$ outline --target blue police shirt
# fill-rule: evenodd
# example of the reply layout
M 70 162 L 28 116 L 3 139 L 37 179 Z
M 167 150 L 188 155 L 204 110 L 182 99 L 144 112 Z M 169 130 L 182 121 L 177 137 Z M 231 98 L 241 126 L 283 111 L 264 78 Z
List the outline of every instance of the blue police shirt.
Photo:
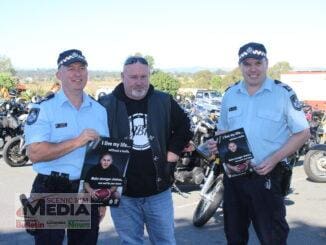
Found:
M 246 89 L 244 81 L 241 81 L 228 89 L 222 99 L 221 113 L 218 125 L 218 129 L 228 131 L 237 129 L 243 127 L 247 136 L 254 158 L 252 161 L 254 164 L 258 165 L 267 157 L 282 147 L 287 141 L 292 134 L 297 133 L 309 127 L 308 123 L 302 111 L 298 100 L 293 90 L 285 84 L 267 78 L 260 89 L 254 95 L 249 95 Z
M 96 130 L 101 136 L 109 136 L 107 113 L 104 107 L 94 100 L 90 98 L 87 94 L 83 93 L 83 102 L 78 111 L 72 104 L 61 89 L 54 97 L 34 107 L 39 109 L 34 117 L 27 120 L 33 120 L 25 124 L 25 136 L 27 145 L 32 143 L 41 142 L 46 142 L 57 143 L 77 137 L 84 129 L 89 128 Z M 50 175 L 51 171 L 55 171 L 69 174 L 69 179 L 72 180 L 79 179 L 84 160 L 86 147 L 84 146 L 74 150 L 71 152 L 54 160 L 43 162 L 38 162 L 33 164 L 33 168 L 36 172 L 41 174 Z

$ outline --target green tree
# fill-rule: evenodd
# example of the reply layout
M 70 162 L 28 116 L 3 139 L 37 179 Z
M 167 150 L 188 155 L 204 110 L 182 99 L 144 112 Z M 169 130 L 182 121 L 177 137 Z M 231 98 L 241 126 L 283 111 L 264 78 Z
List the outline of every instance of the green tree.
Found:
M 268 70 L 268 74 L 271 78 L 276 79 L 280 79 L 280 74 L 288 72 L 292 70 L 292 68 L 288 62 L 284 61 L 283 62 L 279 62 L 277 63 Z
M 145 58 L 147 61 L 151 70 L 155 69 L 154 68 L 155 60 L 154 62 L 154 57 L 150 55 L 142 55 L 142 53 L 138 52 L 137 52 L 133 55 L 135 56 L 139 56 Z
M 218 75 L 216 75 L 210 80 L 211 88 L 212 89 L 217 90 L 222 92 L 224 90 L 222 82 L 222 77 Z
M 145 55 L 144 57 L 147 61 L 151 70 L 155 69 L 154 68 L 155 60 L 154 62 L 154 57 L 149 55 Z
M 194 72 L 193 78 L 195 81 L 196 87 L 209 89 L 210 87 L 211 89 L 211 85 L 210 81 L 213 79 L 214 75 L 215 74 L 208 70 L 201 70 L 203 71 L 199 71 L 195 73 Z
M 238 67 L 234 69 L 225 76 L 222 78 L 221 89 L 224 90 L 229 86 L 242 79 L 243 78 L 239 67 Z
M 9 73 L 11 75 L 15 75 L 16 73 L 15 69 L 14 69 L 10 59 L 4 56 L 0 56 L 0 73 Z
M 157 89 L 161 91 L 166 92 L 174 96 L 176 96 L 178 90 L 180 86 L 180 82 L 169 74 L 161 71 L 157 71 L 153 73 L 150 80 L 151 80 L 151 84 Z
M 0 72 L 0 88 L 4 88 L 9 89 L 13 87 L 17 84 L 17 81 L 11 74 L 2 72 L 1 74 Z

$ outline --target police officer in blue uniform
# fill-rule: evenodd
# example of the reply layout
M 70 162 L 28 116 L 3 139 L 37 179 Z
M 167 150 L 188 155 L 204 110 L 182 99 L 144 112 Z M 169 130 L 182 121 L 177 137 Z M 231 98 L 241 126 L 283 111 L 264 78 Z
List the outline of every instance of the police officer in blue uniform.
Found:
M 224 199 L 224 222 L 225 232 L 228 244 L 247 244 L 249 238 L 248 229 L 251 221 L 261 244 L 286 245 L 289 228 L 285 218 L 285 211 L 284 196 L 282 192 L 283 171 L 287 165 L 287 158 L 303 145 L 309 137 L 309 127 L 299 102 L 293 90 L 285 84 L 267 77 L 268 61 L 264 45 L 252 42 L 241 47 L 239 51 L 239 65 L 244 79 L 228 88 L 222 100 L 221 113 L 218 125 L 219 133 L 244 127 L 254 158 L 250 163 L 254 170 L 253 174 L 231 178 L 225 176 L 224 181 L 225 188 Z
M 57 61 L 58 69 L 56 75 L 62 84 L 61 90 L 47 98 L 32 108 L 28 117 L 25 129 L 25 132 L 28 156 L 33 163 L 33 169 L 37 174 L 32 187 L 32 193 L 63 193 L 61 192 L 73 193 L 77 192 L 86 149 L 86 144 L 90 141 L 96 140 L 100 136 L 108 136 L 109 134 L 107 123 L 107 114 L 104 108 L 98 103 L 84 92 L 88 77 L 87 62 L 81 51 L 73 49 L 62 52 L 59 56 Z M 35 244 L 62 244 L 64 238 L 65 230 L 61 229 L 45 229 L 35 231 Z M 82 231 L 78 230 L 68 230 L 68 244 L 82 244 L 83 240 Z

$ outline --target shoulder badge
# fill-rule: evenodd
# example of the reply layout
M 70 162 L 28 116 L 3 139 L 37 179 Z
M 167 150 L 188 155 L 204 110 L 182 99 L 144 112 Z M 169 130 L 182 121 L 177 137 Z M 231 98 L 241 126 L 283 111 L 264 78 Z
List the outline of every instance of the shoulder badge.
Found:
M 292 88 L 286 84 L 278 80 L 274 80 L 274 83 L 281 86 L 289 92 L 292 91 Z
M 26 121 L 27 125 L 31 125 L 35 123 L 37 120 L 39 114 L 40 108 L 31 108 L 27 118 Z
M 302 105 L 298 99 L 296 95 L 297 94 L 294 94 L 290 96 L 290 98 L 292 105 L 295 110 L 301 111 L 302 107 Z
M 238 83 L 239 85 L 240 80 L 236 82 L 235 83 L 230 85 L 230 86 L 226 88 L 224 92 L 228 91 L 231 87 L 236 86 Z

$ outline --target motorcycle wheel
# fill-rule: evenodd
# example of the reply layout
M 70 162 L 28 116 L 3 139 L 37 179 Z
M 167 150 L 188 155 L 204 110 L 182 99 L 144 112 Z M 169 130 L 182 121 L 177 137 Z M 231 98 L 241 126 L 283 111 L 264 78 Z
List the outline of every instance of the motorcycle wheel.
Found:
M 324 150 L 311 150 L 305 155 L 304 164 L 304 169 L 306 174 L 309 178 L 311 180 L 315 182 L 326 182 L 326 151 Z
M 210 188 L 208 190 L 207 194 L 209 198 L 202 197 L 195 210 L 193 217 L 193 225 L 197 227 L 200 227 L 206 224 L 209 220 L 215 213 L 217 209 L 220 205 L 223 199 L 223 193 L 224 189 L 222 181 L 222 176 L 220 175 L 212 184 Z
M 17 167 L 24 166 L 28 161 L 29 160 L 26 154 L 26 150 L 23 150 L 20 154 L 19 150 L 21 137 L 17 136 L 8 141 L 5 145 L 3 149 L 3 158 L 6 163 L 10 166 L 13 167 Z

